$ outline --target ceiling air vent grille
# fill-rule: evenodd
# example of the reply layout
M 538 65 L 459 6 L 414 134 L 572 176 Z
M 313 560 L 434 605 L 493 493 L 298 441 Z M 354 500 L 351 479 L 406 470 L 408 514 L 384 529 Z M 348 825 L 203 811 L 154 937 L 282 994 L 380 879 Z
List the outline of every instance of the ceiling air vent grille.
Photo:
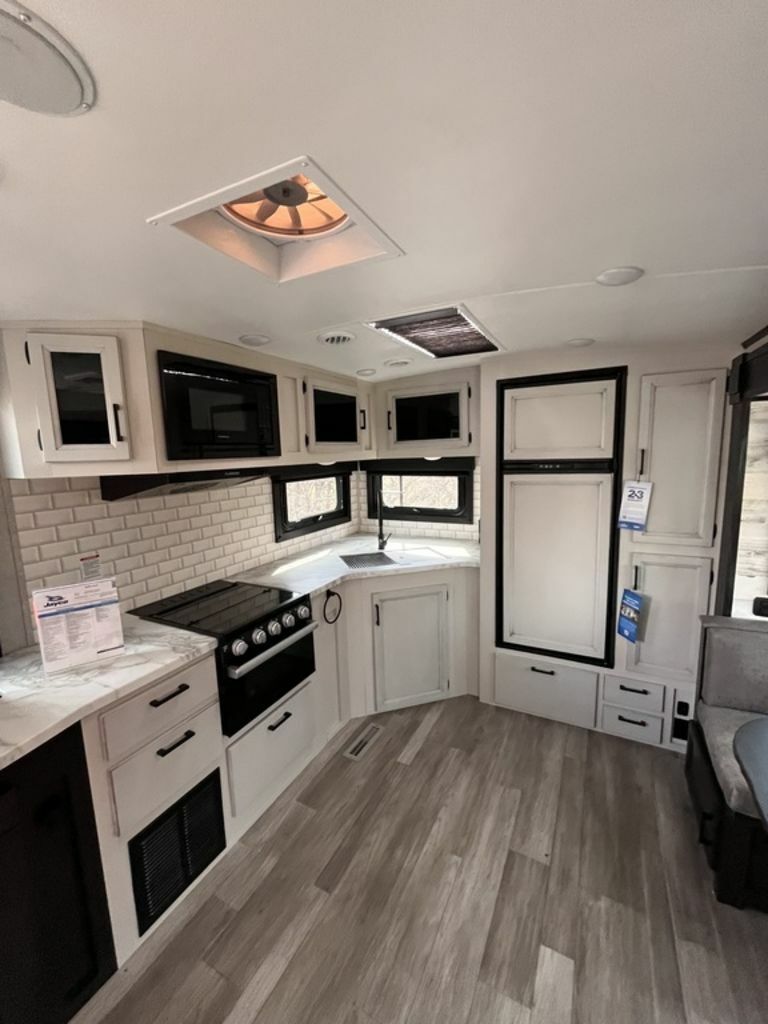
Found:
M 342 331 L 328 331 L 317 336 L 319 342 L 333 346 L 345 345 L 353 341 L 355 337 L 353 333 Z
M 372 322 L 369 326 L 383 332 L 408 345 L 427 353 L 434 358 L 441 358 L 498 351 L 497 347 L 461 309 L 454 307 L 440 309 Z

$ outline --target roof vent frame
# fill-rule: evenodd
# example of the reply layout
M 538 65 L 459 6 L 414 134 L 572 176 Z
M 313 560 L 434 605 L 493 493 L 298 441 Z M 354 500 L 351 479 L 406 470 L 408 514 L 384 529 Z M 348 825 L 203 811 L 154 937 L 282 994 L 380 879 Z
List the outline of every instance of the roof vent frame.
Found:
M 325 271 L 366 261 L 393 258 L 403 254 L 403 250 L 377 226 L 328 175 L 309 157 L 305 155 L 147 218 L 147 224 L 174 227 L 214 249 L 255 269 L 277 285 Z M 312 180 L 348 215 L 348 219 L 337 231 L 313 236 L 273 238 L 239 225 L 221 210 L 227 204 L 296 176 L 302 175 Z
M 489 355 L 503 351 L 503 347 L 497 340 L 461 302 L 447 306 L 409 313 L 368 322 L 366 326 L 391 338 L 401 344 L 432 359 L 479 357 Z M 442 320 L 455 322 L 459 318 L 466 323 L 466 334 L 470 339 L 474 334 L 478 340 L 474 347 L 462 352 L 445 351 L 433 350 L 402 334 L 397 332 L 396 327 L 418 327 L 419 323 L 424 323 L 427 333 L 435 329 L 427 326 Z M 463 324 L 457 324 L 458 330 L 461 331 Z

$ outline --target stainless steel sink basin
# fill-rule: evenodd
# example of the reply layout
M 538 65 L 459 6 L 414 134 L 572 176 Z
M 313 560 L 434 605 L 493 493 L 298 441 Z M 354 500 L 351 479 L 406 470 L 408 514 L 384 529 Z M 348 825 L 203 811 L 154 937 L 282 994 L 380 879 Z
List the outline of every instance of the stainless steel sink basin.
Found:
M 347 566 L 354 569 L 366 568 L 386 565 L 395 563 L 393 559 L 383 552 L 371 552 L 369 553 L 364 553 L 344 555 L 339 555 Z

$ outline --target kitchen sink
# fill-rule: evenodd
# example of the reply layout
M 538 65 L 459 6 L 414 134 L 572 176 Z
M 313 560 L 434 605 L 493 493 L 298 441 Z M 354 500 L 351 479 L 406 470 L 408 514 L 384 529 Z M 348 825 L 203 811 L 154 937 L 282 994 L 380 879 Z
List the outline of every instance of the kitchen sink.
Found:
M 395 564 L 395 561 L 383 552 L 373 552 L 369 553 L 364 553 L 345 555 L 339 555 L 348 567 L 356 569 L 380 566 L 391 564 Z

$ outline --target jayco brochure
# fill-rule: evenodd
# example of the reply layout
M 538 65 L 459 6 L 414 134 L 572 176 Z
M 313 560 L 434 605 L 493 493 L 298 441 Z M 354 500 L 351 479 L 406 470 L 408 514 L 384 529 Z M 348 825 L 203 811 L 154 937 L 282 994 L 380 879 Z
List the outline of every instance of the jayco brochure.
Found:
M 653 483 L 645 481 L 627 481 L 624 485 L 618 525 L 620 529 L 639 531 L 645 531 Z
M 124 643 L 117 589 L 115 579 L 98 579 L 37 591 L 32 594 L 33 613 L 36 621 L 44 668 L 47 674 L 114 657 L 124 651 Z
M 637 592 L 627 588 L 623 592 L 619 613 L 618 628 L 618 633 L 631 643 L 637 643 L 639 634 L 640 622 L 643 606 L 643 596 Z

